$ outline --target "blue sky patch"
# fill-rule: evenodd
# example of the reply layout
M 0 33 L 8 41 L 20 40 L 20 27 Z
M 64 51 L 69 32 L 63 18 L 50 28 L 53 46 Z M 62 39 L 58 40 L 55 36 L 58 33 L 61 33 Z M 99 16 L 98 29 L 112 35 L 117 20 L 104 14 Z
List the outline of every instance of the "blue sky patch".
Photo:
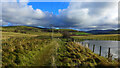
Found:
M 36 9 L 34 10 L 39 9 L 40 9 L 44 12 L 47 11 L 56 15 L 60 14 L 59 13 L 59 11 L 57 10 L 61 9 L 65 9 L 69 6 L 69 2 L 29 2 L 28 5 L 32 5 L 33 9 Z

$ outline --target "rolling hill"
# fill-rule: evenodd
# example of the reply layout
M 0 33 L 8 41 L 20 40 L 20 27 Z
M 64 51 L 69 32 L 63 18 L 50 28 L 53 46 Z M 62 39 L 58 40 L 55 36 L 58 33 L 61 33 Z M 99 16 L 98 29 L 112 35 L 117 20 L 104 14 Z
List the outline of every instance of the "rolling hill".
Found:
M 5 32 L 10 32 L 23 33 L 27 34 L 31 33 L 35 32 L 33 33 L 44 32 L 52 32 L 53 31 L 55 33 L 62 33 L 66 31 L 70 33 L 70 35 L 74 36 L 85 35 L 90 35 L 90 33 L 82 32 L 84 31 L 79 31 L 71 29 L 56 29 L 44 28 L 31 26 L 5 26 L 7 27 L 2 27 L 2 31 Z
M 87 33 L 96 34 L 120 34 L 120 29 L 116 30 L 95 30 L 87 31 Z

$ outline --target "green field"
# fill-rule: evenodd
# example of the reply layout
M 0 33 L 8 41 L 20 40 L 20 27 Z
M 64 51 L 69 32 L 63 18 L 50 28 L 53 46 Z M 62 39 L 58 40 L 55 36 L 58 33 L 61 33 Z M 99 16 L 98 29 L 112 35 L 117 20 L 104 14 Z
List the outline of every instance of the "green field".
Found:
M 82 40 L 111 40 L 120 41 L 119 36 L 120 38 L 120 34 L 107 34 L 103 35 L 94 35 L 82 36 L 73 36 L 71 37 L 77 39 Z
M 19 33 L 32 35 L 47 36 L 51 36 L 52 32 L 45 32 L 41 29 L 33 27 L 21 26 L 15 26 L 17 27 L 13 26 L 11 27 L 3 27 L 2 30 L 4 32 L 9 32 L 8 35 L 10 32 Z M 54 33 L 53 36 L 58 37 L 62 35 L 59 33 Z M 4 34 L 3 33 L 3 35 L 4 35 Z
M 93 53 L 90 49 L 83 47 L 83 46 L 72 41 L 71 38 L 67 39 L 66 38 L 62 38 L 62 36 L 61 32 L 54 32 L 53 34 L 54 38 L 52 40 L 51 37 L 52 33 L 50 30 L 50 32 L 44 29 L 34 28 L 35 27 L 19 26 L 17 26 L 12 27 L 3 27 L 2 30 L 2 66 L 5 67 L 23 66 L 85 66 L 89 67 L 100 66 L 116 66 L 120 64 L 117 61 L 113 60 L 111 60 L 107 58 L 100 56 L 97 54 Z M 119 40 L 115 38 L 119 36 L 115 34 L 113 35 L 97 35 L 79 36 L 70 36 L 76 39 L 95 39 L 100 38 L 98 39 L 103 40 L 103 38 L 106 40 L 115 40 L 113 39 Z
M 92 35 L 90 33 L 80 32 L 73 32 L 72 35 Z

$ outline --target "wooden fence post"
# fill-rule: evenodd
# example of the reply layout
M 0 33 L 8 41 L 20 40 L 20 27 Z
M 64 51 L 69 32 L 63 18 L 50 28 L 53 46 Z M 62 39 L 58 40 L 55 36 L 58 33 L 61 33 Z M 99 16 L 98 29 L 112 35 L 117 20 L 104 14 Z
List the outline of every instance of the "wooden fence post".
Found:
M 94 44 L 93 47 L 93 51 L 94 53 L 95 46 Z
M 108 58 L 110 58 L 110 47 L 108 50 Z
M 81 42 L 82 44 L 83 46 L 83 42 Z
M 75 38 L 74 41 L 75 43 Z
M 88 42 L 88 49 L 90 45 Z
M 88 44 L 86 43 L 85 42 L 85 47 L 88 48 Z
M 100 48 L 99 56 L 101 56 L 101 45 Z

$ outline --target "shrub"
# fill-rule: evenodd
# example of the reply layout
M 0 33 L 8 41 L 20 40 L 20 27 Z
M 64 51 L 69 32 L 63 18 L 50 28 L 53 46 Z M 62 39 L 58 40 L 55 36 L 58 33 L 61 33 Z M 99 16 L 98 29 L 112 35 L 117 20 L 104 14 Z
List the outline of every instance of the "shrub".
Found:
M 62 32 L 63 38 L 70 38 L 70 33 L 67 31 L 64 31 L 63 34 Z

